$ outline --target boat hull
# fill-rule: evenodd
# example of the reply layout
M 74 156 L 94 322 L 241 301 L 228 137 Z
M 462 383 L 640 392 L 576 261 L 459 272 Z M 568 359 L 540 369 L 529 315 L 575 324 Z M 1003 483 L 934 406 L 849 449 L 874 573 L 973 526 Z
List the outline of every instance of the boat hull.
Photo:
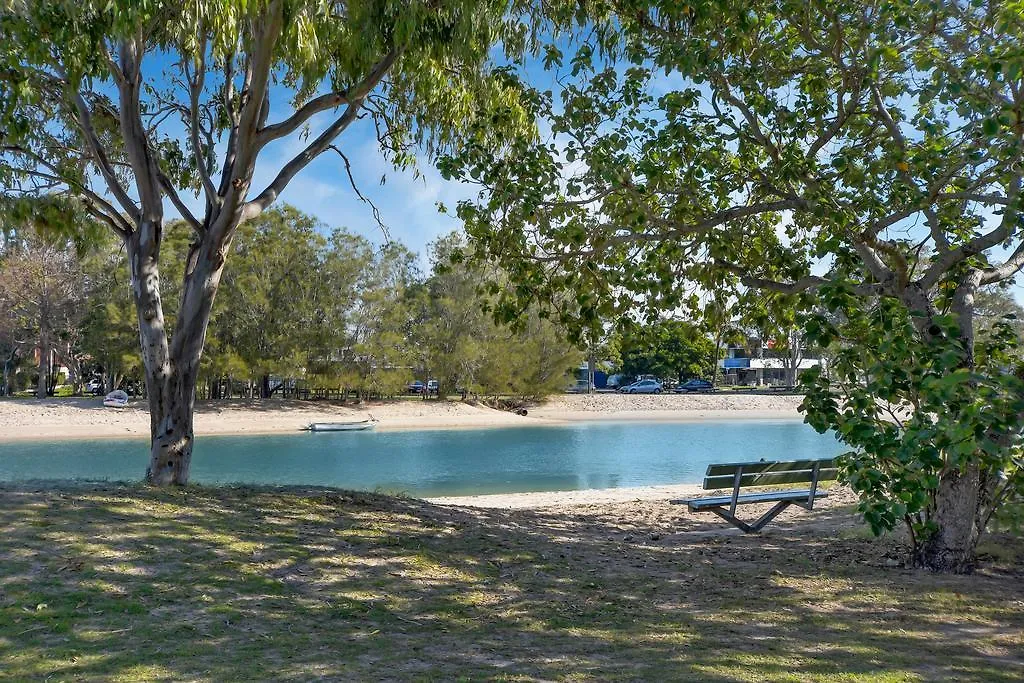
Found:
M 320 432 L 355 431 L 363 431 L 373 429 L 376 423 L 367 421 L 366 422 L 344 423 L 310 423 L 306 429 L 309 431 Z

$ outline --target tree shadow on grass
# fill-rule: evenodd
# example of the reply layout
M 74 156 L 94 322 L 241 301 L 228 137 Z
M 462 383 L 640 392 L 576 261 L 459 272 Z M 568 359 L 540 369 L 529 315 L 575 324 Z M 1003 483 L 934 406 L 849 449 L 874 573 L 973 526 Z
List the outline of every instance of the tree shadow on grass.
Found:
M 131 486 L 95 485 L 0 491 L 0 667 L 18 678 L 101 679 L 449 680 L 453 679 L 740 680 L 822 680 L 839 677 L 895 680 L 1019 680 L 1024 670 L 1024 619 L 1020 540 L 1002 540 L 1003 561 L 972 577 L 935 576 L 891 566 L 900 553 L 894 541 L 867 538 L 843 508 L 789 516 L 761 536 L 736 535 L 717 522 L 657 503 L 575 510 L 487 510 L 433 505 L 422 501 L 315 488 L 194 488 L 165 492 Z

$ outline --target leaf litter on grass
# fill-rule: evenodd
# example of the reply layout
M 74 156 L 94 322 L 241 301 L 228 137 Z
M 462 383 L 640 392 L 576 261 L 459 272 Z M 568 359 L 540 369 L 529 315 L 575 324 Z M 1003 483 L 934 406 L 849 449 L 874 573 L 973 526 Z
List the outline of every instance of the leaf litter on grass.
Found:
M 17 678 L 140 680 L 308 679 L 377 680 L 944 680 L 1019 680 L 1024 672 L 1023 541 L 1006 536 L 989 540 L 1000 548 L 974 577 L 936 576 L 890 565 L 902 552 L 898 538 L 874 539 L 863 534 L 842 495 L 821 511 L 788 513 L 760 536 L 737 535 L 716 521 L 658 501 L 522 510 L 444 507 L 410 499 L 314 488 L 192 488 L 166 491 L 133 486 L 61 485 L 0 490 L 0 669 Z

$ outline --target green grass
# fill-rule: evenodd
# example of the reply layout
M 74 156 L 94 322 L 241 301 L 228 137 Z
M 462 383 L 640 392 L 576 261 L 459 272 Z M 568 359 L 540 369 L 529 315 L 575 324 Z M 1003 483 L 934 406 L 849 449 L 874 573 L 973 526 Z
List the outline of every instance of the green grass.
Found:
M 721 524 L 663 506 L 645 518 L 611 505 L 567 514 L 551 511 L 478 511 L 435 506 L 419 501 L 322 489 L 193 488 L 169 491 L 113 485 L 34 489 L 28 486 L 0 489 L 0 676 L 18 680 L 515 680 L 897 681 L 948 680 L 1018 681 L 1024 676 L 1024 542 L 1007 537 L 994 538 L 983 570 L 971 577 L 937 576 L 893 567 L 900 552 L 892 540 L 872 540 L 838 511 L 819 511 L 754 538 L 723 533 Z

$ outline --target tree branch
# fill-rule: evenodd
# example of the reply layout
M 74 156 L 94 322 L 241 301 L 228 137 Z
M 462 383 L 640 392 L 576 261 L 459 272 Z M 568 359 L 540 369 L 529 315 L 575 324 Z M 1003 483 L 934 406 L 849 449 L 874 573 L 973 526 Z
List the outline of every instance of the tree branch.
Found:
M 103 208 L 110 222 L 117 224 L 116 230 L 119 235 L 126 236 L 131 233 L 132 228 L 109 202 L 101 196 L 85 185 L 59 175 L 59 170 L 44 158 L 33 152 L 17 146 L 2 146 L 0 151 L 24 155 L 40 166 L 49 169 L 52 173 L 44 173 L 35 169 L 20 169 L 16 172 L 47 180 L 55 184 L 65 186 L 72 191 L 82 195 L 84 202 L 90 202 Z
M 927 288 L 935 285 L 948 270 L 957 264 L 971 257 L 979 254 L 1009 239 L 1015 232 L 1018 212 L 1006 208 L 998 227 L 986 234 L 979 236 L 960 246 L 941 254 L 921 278 L 921 284 Z M 1024 241 L 1003 265 L 985 270 L 981 284 L 990 284 L 1011 276 L 1024 266 Z M 1013 204 L 1019 201 L 1022 187 L 1022 177 L 1017 175 L 1007 193 L 1008 204 Z
M 79 127 L 101 174 L 109 190 L 125 212 L 135 220 L 140 218 L 140 209 L 127 193 L 115 174 L 114 168 L 95 130 L 89 108 L 82 95 L 77 89 L 73 89 L 67 84 L 68 93 L 71 98 L 76 110 Z
M 866 243 L 855 240 L 852 246 L 861 257 L 870 274 L 877 280 L 882 281 L 887 281 L 891 279 L 893 275 L 892 271 L 881 259 L 872 247 Z
M 194 159 L 206 196 L 208 204 L 212 206 L 217 206 L 220 200 L 212 181 L 205 157 L 201 150 L 201 146 L 199 126 L 199 98 L 205 82 L 205 60 L 206 42 L 205 37 L 201 43 L 199 58 L 199 62 L 196 66 L 194 75 L 188 71 L 187 57 L 183 59 L 182 65 L 188 83 L 190 100 L 190 136 Z
M 291 116 L 280 122 L 263 127 L 257 134 L 256 145 L 261 148 L 270 142 L 286 136 L 298 128 L 316 114 L 330 109 L 334 109 L 342 105 L 350 103 L 346 90 L 328 93 L 315 98 L 307 102 Z
M 791 282 L 783 282 L 750 275 L 747 270 L 736 264 L 718 261 L 715 265 L 737 276 L 743 285 L 750 288 L 766 290 L 789 295 L 793 295 L 817 288 L 831 281 L 821 276 L 808 275 Z M 854 291 L 861 295 L 874 295 L 881 294 L 883 290 L 881 285 L 877 283 L 863 283 L 854 286 Z
M 386 242 L 390 242 L 390 238 L 387 227 L 383 221 L 379 210 L 375 203 L 363 194 L 356 183 L 352 174 L 350 161 L 346 155 L 335 145 L 330 145 L 328 148 L 337 153 L 343 160 L 350 185 L 360 201 L 370 206 L 375 221 L 384 234 Z
M 86 211 L 95 218 L 105 223 L 125 242 L 129 239 L 131 233 L 123 229 L 114 218 L 114 217 L 99 209 L 91 201 L 87 200 L 82 202 Z
M 400 53 L 399 48 L 393 48 L 371 71 L 354 92 L 354 97 L 344 113 L 301 152 L 291 159 L 281 170 L 270 184 L 255 198 L 244 204 L 241 221 L 243 222 L 257 216 L 276 199 L 294 176 L 330 146 L 331 142 L 356 119 L 361 104 L 367 95 L 383 78 L 397 59 Z
M 226 235 L 239 224 L 236 218 L 245 201 L 258 153 L 254 142 L 271 77 L 274 48 L 281 34 L 283 23 L 283 4 L 278 0 L 271 0 L 258 18 L 253 20 L 252 36 L 253 48 L 247 53 L 240 107 L 230 138 L 220 190 L 221 205 L 216 211 L 216 218 L 210 221 L 207 227 L 216 242 L 221 243 Z
M 181 200 L 179 195 L 168 177 L 163 172 L 159 172 L 158 176 L 161 187 L 172 203 L 182 216 L 200 236 L 205 232 L 201 223 Z
M 218 194 L 220 198 L 226 193 L 229 181 L 232 173 L 237 152 L 237 141 L 239 122 L 239 117 L 234 100 L 234 67 L 235 55 L 232 53 L 226 57 L 224 67 L 224 83 L 222 93 L 222 100 L 225 110 L 231 121 L 230 129 L 223 163 L 221 171 L 221 179 Z
M 141 73 L 141 57 L 136 39 L 127 39 L 121 43 L 119 50 L 124 81 L 118 87 L 120 103 L 119 111 L 123 141 L 128 159 L 134 175 L 142 209 L 137 215 L 137 219 L 158 220 L 162 213 L 162 205 L 158 166 L 141 117 L 140 87 Z

